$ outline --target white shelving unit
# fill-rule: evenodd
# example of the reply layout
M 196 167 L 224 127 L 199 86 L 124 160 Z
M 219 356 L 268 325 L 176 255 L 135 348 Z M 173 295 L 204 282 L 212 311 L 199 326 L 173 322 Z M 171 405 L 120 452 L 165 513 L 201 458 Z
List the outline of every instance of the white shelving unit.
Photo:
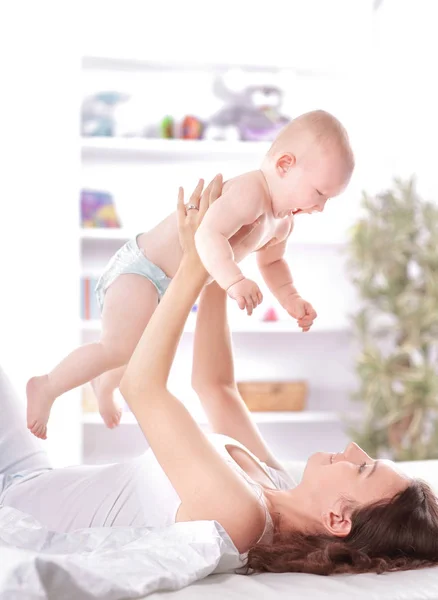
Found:
M 274 322 L 268 322 L 260 321 L 255 318 L 243 316 L 238 320 L 230 320 L 230 328 L 233 334 L 239 333 L 270 334 L 290 334 L 294 333 L 301 334 L 301 331 L 294 321 L 279 320 Z M 347 323 L 329 325 L 316 323 L 306 335 L 310 335 L 328 333 L 344 333 L 349 331 Z M 81 320 L 81 330 L 84 332 L 100 332 L 101 326 L 100 320 Z M 196 325 L 196 318 L 189 316 L 188 320 L 183 333 L 194 333 Z
M 80 229 L 79 235 L 81 240 L 113 240 L 123 242 L 125 242 L 132 237 L 133 234 L 131 234 L 125 230 L 120 228 L 108 228 L 104 229 L 92 228 L 86 228 L 84 229 Z
M 94 229 L 79 229 L 79 237 L 82 242 L 89 243 L 93 243 L 97 241 L 125 243 L 136 235 L 139 231 L 129 231 L 122 228 Z M 325 232 L 325 236 L 318 240 L 307 237 L 304 230 L 304 234 L 294 236 L 289 243 L 290 248 L 301 246 L 312 246 L 316 248 L 330 248 L 335 250 L 342 251 L 346 245 L 345 240 L 329 238 L 327 236 L 327 232 Z
M 267 441 L 280 456 L 285 456 L 284 447 L 291 445 L 289 427 L 302 436 L 294 446 L 298 453 L 290 456 L 303 458 L 325 441 L 336 448 L 346 442 L 341 421 L 347 394 L 342 379 L 348 368 L 345 364 L 349 346 L 348 300 L 341 306 L 341 298 L 349 296 L 338 289 L 345 238 L 336 216 L 331 228 L 318 214 L 308 219 L 305 215 L 296 228 L 290 242 L 292 272 L 307 281 L 317 261 L 321 261 L 308 297 L 316 306 L 319 316 L 310 333 L 302 334 L 295 322 L 284 313 L 277 322 L 262 322 L 260 313 L 250 317 L 230 310 L 230 324 L 236 347 L 236 374 L 241 380 L 262 379 L 285 380 L 303 378 L 309 381 L 311 391 L 307 411 L 254 413 L 254 418 L 266 434 L 270 431 Z M 197 177 L 220 171 L 227 177 L 256 167 L 271 144 L 262 142 L 217 142 L 201 140 L 157 139 L 126 137 L 89 138 L 81 139 L 84 188 L 105 190 L 114 194 L 116 206 L 122 216 L 122 229 L 80 229 L 79 233 L 83 276 L 96 277 L 114 252 L 141 230 L 134 229 L 140 221 L 143 228 L 153 227 L 157 205 L 167 215 L 175 204 L 171 195 L 178 185 L 190 186 Z M 123 73 L 126 82 L 130 74 L 156 81 L 157 73 L 163 78 L 177 76 L 184 72 L 184 65 L 176 63 L 167 68 L 162 63 L 111 58 L 86 57 L 82 64 L 88 83 L 94 70 L 107 83 L 112 72 Z M 181 343 L 181 365 L 177 365 L 177 383 L 190 376 L 192 343 L 197 314 L 190 314 Z M 98 446 L 95 436 L 102 440 L 109 440 L 99 413 L 83 413 L 84 436 L 89 436 L 93 446 Z M 79 324 L 83 342 L 97 340 L 101 321 L 81 320 Z M 315 72 L 291 69 L 312 95 L 319 75 Z M 332 300 L 333 307 L 325 313 L 319 307 L 328 301 L 334 289 L 338 299 Z M 199 69 L 200 78 L 206 76 L 213 78 L 212 70 L 203 64 Z M 122 424 L 135 424 L 133 414 L 123 412 Z M 193 409 L 193 414 L 200 424 L 205 425 L 205 416 Z M 216 72 L 224 72 L 229 65 L 215 65 Z M 190 86 L 198 69 L 191 65 Z M 299 264 L 301 255 L 306 257 L 306 265 Z M 327 392 L 330 402 L 320 398 Z M 340 381 L 342 386 L 341 393 L 336 392 Z M 154 199 L 148 204 L 152 189 Z M 125 209 L 127 214 L 126 220 L 121 214 Z M 135 429 L 130 427 L 133 437 Z
M 343 416 L 335 412 L 313 411 L 288 412 L 276 411 L 270 412 L 256 412 L 252 413 L 254 421 L 258 424 L 273 424 L 290 423 L 295 424 L 318 423 L 339 423 Z M 83 418 L 83 424 L 102 424 L 102 419 L 99 413 L 84 413 Z M 137 422 L 133 414 L 128 412 L 123 412 L 121 422 L 124 425 L 137 425 Z M 205 415 L 193 413 L 198 423 L 204 425 L 208 423 Z
M 128 157 L 134 155 L 145 159 L 170 158 L 178 158 L 184 160 L 192 160 L 207 157 L 211 158 L 250 157 L 263 157 L 270 145 L 263 142 L 229 142 L 223 141 L 219 142 L 202 140 L 160 139 L 136 138 L 105 138 L 91 137 L 82 139 L 81 149 L 83 159 L 91 157 L 107 158 Z

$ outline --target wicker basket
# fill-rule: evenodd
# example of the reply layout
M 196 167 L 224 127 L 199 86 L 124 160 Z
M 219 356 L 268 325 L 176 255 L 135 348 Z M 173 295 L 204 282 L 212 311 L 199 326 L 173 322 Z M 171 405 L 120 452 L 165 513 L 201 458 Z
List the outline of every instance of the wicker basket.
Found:
M 271 382 L 241 382 L 237 383 L 239 391 L 249 410 L 254 412 L 261 411 L 300 411 L 305 408 L 308 392 L 308 387 L 307 382 L 303 381 L 285 382 Z

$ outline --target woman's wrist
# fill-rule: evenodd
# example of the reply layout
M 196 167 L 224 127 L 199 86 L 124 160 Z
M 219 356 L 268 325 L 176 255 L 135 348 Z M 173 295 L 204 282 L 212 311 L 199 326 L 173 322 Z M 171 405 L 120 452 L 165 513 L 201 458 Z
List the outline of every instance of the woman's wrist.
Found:
M 185 252 L 182 257 L 180 268 L 189 273 L 195 275 L 199 278 L 207 280 L 208 276 L 208 273 L 200 259 L 196 251 L 191 252 Z

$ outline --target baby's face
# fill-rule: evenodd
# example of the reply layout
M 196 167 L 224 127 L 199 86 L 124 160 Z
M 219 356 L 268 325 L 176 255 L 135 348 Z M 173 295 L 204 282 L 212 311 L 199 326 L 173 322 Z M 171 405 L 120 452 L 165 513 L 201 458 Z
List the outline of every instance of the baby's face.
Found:
M 346 188 L 351 176 L 351 170 L 340 157 L 328 152 L 316 152 L 313 156 L 294 163 L 290 166 L 286 172 L 282 169 L 277 169 L 275 180 L 271 186 L 273 212 L 276 218 L 282 218 L 288 215 L 303 213 L 322 212 L 328 199 L 338 195 Z

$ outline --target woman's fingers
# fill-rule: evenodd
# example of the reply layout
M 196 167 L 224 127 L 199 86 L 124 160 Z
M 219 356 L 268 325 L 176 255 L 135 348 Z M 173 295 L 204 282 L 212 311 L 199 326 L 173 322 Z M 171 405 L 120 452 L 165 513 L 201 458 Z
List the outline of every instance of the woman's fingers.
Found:
M 199 207 L 202 192 L 204 185 L 204 180 L 200 179 L 196 187 L 191 196 L 189 201 L 189 205 L 193 204 L 197 207 Z
M 204 190 L 200 201 L 199 210 L 199 216 L 201 221 L 208 209 L 209 205 L 209 199 L 212 188 L 214 183 L 214 179 L 213 179 Z
M 215 177 L 209 184 L 202 195 L 200 206 L 200 220 L 202 220 L 210 205 L 221 195 L 222 191 L 222 175 L 216 175 Z
M 213 183 L 209 196 L 209 205 L 210 205 L 221 196 L 222 192 L 223 183 L 223 179 L 222 174 L 218 174 L 214 179 L 212 183 Z
M 178 193 L 177 212 L 178 220 L 179 224 L 183 224 L 186 214 L 186 210 L 184 202 L 184 191 L 182 187 L 179 187 Z
M 189 223 L 194 224 L 198 223 L 198 217 L 200 210 L 200 205 L 202 193 L 204 185 L 204 180 L 200 179 L 198 183 L 191 196 L 186 208 L 186 222 Z

